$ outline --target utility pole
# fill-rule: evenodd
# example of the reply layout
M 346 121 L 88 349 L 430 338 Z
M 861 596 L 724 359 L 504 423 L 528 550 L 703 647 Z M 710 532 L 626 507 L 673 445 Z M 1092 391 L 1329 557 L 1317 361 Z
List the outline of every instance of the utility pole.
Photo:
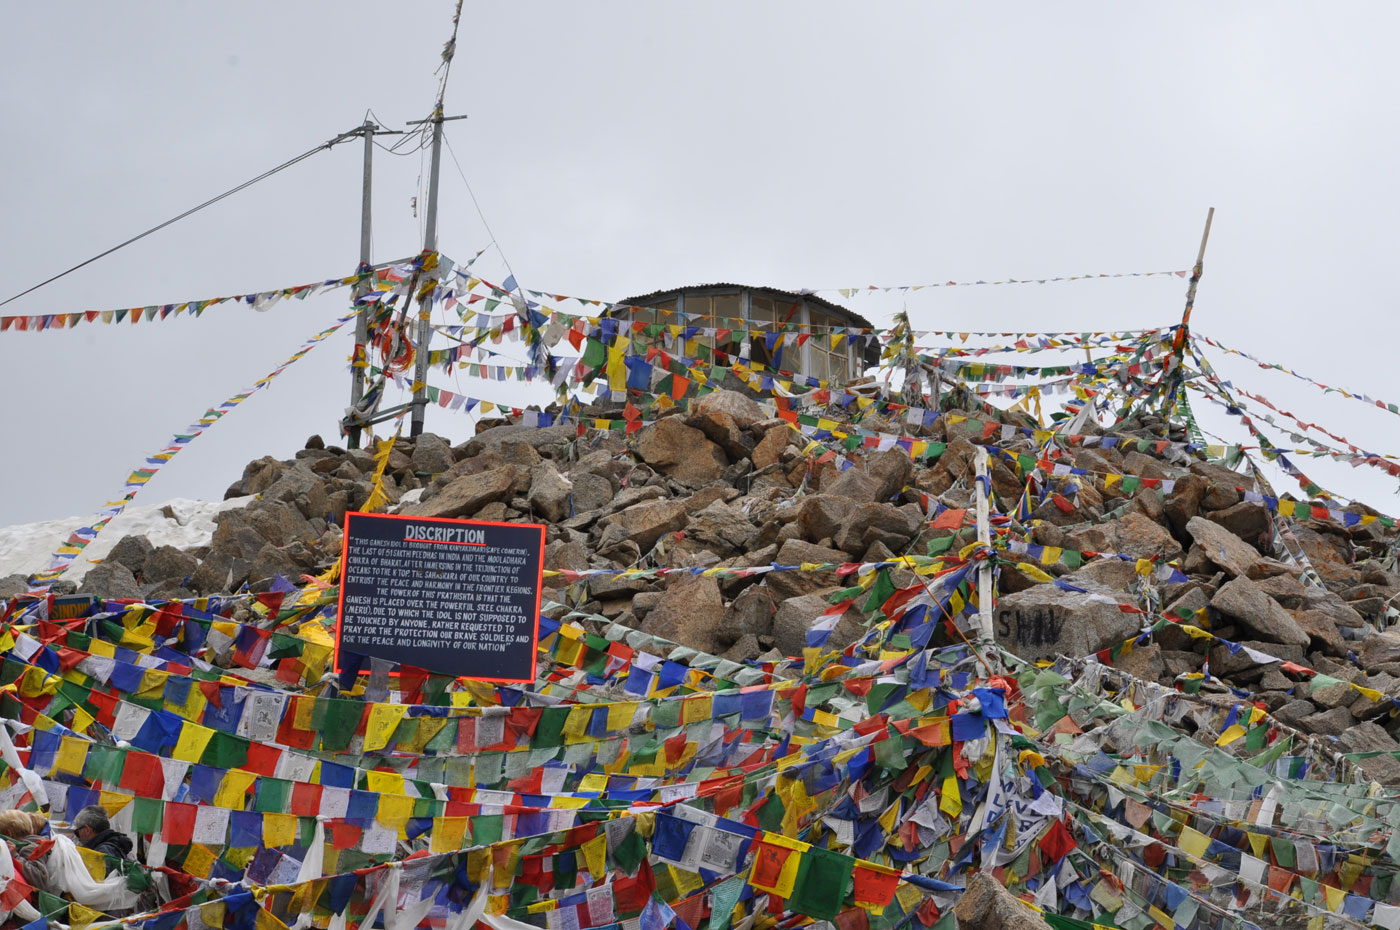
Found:
M 427 400 L 426 391 L 431 333 L 431 294 L 420 301 L 415 362 L 410 436 L 417 437 L 423 430 Z M 424 122 L 431 122 L 433 127 L 429 190 L 425 221 L 424 252 L 436 251 L 438 200 L 442 135 L 442 123 L 448 120 L 463 119 L 467 116 L 444 117 L 440 99 L 430 120 L 413 122 L 408 125 L 420 125 Z
M 360 267 L 362 272 L 371 262 L 372 198 L 372 163 L 373 137 L 377 126 L 367 117 L 360 128 L 364 138 L 360 256 Z M 355 343 L 352 359 L 352 376 L 350 400 L 352 412 L 357 410 L 364 393 L 367 359 L 368 324 L 366 307 L 360 305 L 356 320 Z M 351 449 L 359 449 L 361 426 L 354 425 L 349 428 L 347 445 Z M 363 293 L 365 284 L 362 280 L 357 286 L 355 296 L 357 302 Z

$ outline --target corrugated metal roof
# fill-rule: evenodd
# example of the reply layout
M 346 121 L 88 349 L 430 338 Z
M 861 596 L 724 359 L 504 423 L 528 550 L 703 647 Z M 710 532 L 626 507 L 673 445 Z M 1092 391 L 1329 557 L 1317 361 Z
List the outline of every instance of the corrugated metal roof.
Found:
M 715 289 L 736 289 L 770 293 L 787 297 L 804 299 L 850 321 L 850 325 L 868 329 L 874 327 L 870 321 L 849 309 L 810 292 L 795 292 L 773 287 L 725 282 L 699 284 L 659 290 L 650 293 L 627 298 L 618 302 L 624 305 L 644 305 L 683 293 L 698 292 Z

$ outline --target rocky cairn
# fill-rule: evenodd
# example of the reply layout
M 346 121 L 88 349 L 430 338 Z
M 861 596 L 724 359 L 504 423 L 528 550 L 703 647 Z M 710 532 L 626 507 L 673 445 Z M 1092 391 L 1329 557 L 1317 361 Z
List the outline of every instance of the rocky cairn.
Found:
M 1171 685 L 1184 675 L 1209 671 L 1203 695 L 1241 688 L 1287 726 L 1337 742 L 1342 751 L 1400 750 L 1390 696 L 1400 696 L 1400 632 L 1388 631 L 1390 610 L 1400 602 L 1400 575 L 1383 567 L 1395 534 L 1378 523 L 1349 527 L 1329 519 L 1290 522 L 1288 547 L 1307 564 L 1273 549 L 1274 520 L 1263 504 L 1242 499 L 1245 476 L 1186 452 L 1182 435 L 1151 416 L 1118 425 L 1114 448 L 1072 446 L 1061 460 L 1092 472 L 1174 480 L 1170 494 L 1144 488 L 1131 494 L 1091 476 L 1051 477 L 1051 492 L 1033 513 L 1030 543 L 1176 563 L 1187 580 L 1164 583 L 1145 579 L 1131 562 L 1111 556 L 1087 560 L 1077 569 L 1002 552 L 1062 579 L 1078 591 L 1043 582 L 1007 563 L 999 573 L 995 631 L 1001 645 L 1026 658 L 1080 657 L 1121 644 L 1139 632 L 1145 617 L 1120 610 L 1119 603 L 1196 620 L 1237 650 L 1171 626 L 1113 663 L 1132 676 Z M 485 421 L 474 438 L 457 446 L 431 433 L 396 442 L 383 475 L 389 510 L 411 515 L 541 523 L 548 527 L 545 568 L 567 570 L 864 562 L 926 553 L 954 534 L 953 549 L 975 540 L 975 529 L 932 529 L 923 504 L 968 509 L 979 422 L 948 425 L 948 416 L 923 429 L 867 415 L 859 426 L 947 443 L 938 458 L 913 462 L 903 450 L 867 451 L 845 472 L 819 450 L 804 455 L 808 439 L 740 393 L 719 390 L 630 434 Z M 221 513 L 210 544 L 186 552 L 127 536 L 77 584 L 60 581 L 54 590 L 117 598 L 180 598 L 267 588 L 279 576 L 292 580 L 325 570 L 340 557 L 342 516 L 367 502 L 376 465 L 372 452 L 338 449 L 313 436 L 292 460 L 256 459 L 225 494 L 253 502 Z M 596 625 L 615 622 L 737 661 L 801 654 L 806 630 L 844 585 L 834 572 L 774 572 L 754 576 L 546 579 L 547 597 L 594 615 Z M 1024 486 L 1007 462 L 992 458 L 992 488 L 1002 512 L 1013 510 Z M 828 647 L 844 647 L 864 631 L 864 616 L 852 609 L 837 625 Z M 1362 762 L 1372 778 L 1400 784 L 1400 763 L 1384 754 Z M 1277 662 L 1257 662 L 1260 652 L 1344 682 L 1319 686 Z M 1012 454 L 1037 454 L 1029 435 L 995 443 Z M 1139 439 L 1171 441 L 1161 454 L 1119 450 Z M 1006 423 L 1034 426 L 1019 415 L 1003 414 Z M 1383 693 L 1377 702 L 1346 682 Z M 25 579 L 0 579 L 9 594 Z M 911 584 L 913 575 L 899 571 L 894 583 Z

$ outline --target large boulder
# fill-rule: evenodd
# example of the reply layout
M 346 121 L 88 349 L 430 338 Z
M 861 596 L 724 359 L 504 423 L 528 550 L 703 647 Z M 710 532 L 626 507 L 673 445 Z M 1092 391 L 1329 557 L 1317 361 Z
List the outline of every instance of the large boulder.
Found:
M 791 433 L 790 428 L 785 424 L 772 427 L 766 431 L 750 453 L 750 458 L 755 468 L 762 469 L 778 463 L 782 452 L 789 444 Z
M 1176 480 L 1172 492 L 1167 495 L 1163 504 L 1164 514 L 1172 530 L 1178 539 L 1187 539 L 1186 526 L 1190 519 L 1198 515 L 1201 501 L 1207 487 L 1207 481 L 1199 476 L 1189 474 Z
M 1244 476 L 1222 465 L 1205 462 L 1193 462 L 1190 467 L 1190 473 L 1206 479 L 1207 487 L 1201 498 L 1200 505 L 1201 509 L 1206 512 L 1226 509 L 1233 506 L 1242 500 L 1242 495 L 1238 488 L 1245 483 Z
M 729 462 L 720 447 L 706 437 L 701 431 L 687 425 L 675 416 L 663 418 L 637 432 L 635 440 L 636 453 L 642 460 L 686 487 L 699 487 L 719 479 Z
M 903 510 L 887 503 L 870 502 L 853 507 L 837 531 L 833 541 L 836 547 L 854 556 L 860 556 L 876 541 L 882 542 L 892 551 L 900 551 L 918 532 L 919 520 Z
M 1179 558 L 1183 553 L 1180 544 L 1165 528 L 1140 513 L 1131 512 L 1119 519 L 1065 532 L 1066 546 L 1070 548 L 1112 554 L 1128 555 L 1135 559 L 1147 558 L 1165 562 Z
M 801 656 L 807 642 L 807 634 L 816 620 L 832 606 L 826 597 L 837 588 L 826 588 L 818 591 L 780 601 L 773 619 L 772 633 L 775 648 L 787 656 Z M 822 648 L 828 650 L 841 649 L 853 642 L 864 632 L 864 615 L 853 605 L 840 618 Z
M 194 573 L 198 567 L 198 562 L 193 556 L 169 545 L 156 548 L 144 561 L 142 569 L 142 582 L 147 585 L 168 581 L 182 582 Z
M 755 585 L 744 589 L 727 608 L 724 621 L 725 633 L 721 639 L 733 636 L 734 641 L 746 634 L 757 636 L 768 636 L 772 633 L 774 617 L 777 607 L 772 594 L 769 589 L 762 585 Z
M 863 501 L 885 502 L 910 483 L 912 472 L 912 463 L 907 453 L 899 448 L 870 454 L 862 462 L 841 473 L 833 480 L 824 482 L 821 490 L 823 494 Z
M 1262 552 L 1269 550 L 1269 543 L 1273 530 L 1271 513 L 1263 503 L 1255 501 L 1243 501 L 1225 509 L 1205 513 L 1207 519 L 1220 525 L 1246 543 Z
M 984 872 L 977 872 L 971 876 L 954 909 L 959 930 L 1050 930 L 1050 925 L 997 881 Z
M 1307 646 L 1311 641 L 1309 634 L 1281 607 L 1248 578 L 1237 577 L 1221 587 L 1211 600 L 1210 606 L 1252 632 L 1261 640 Z
M 127 567 L 131 573 L 139 575 L 145 560 L 155 549 L 154 545 L 143 535 L 130 535 L 122 537 L 106 556 L 105 563 L 119 563 Z
M 1325 583 L 1338 588 L 1351 586 L 1360 582 L 1360 572 L 1352 566 L 1351 544 L 1346 536 L 1338 532 L 1323 532 L 1313 526 L 1301 525 L 1293 526 L 1293 534 L 1312 566 Z
M 785 571 L 774 571 L 764 576 L 766 586 L 771 590 L 778 601 L 807 594 L 814 591 L 828 588 L 836 584 L 838 580 L 834 569 L 827 571 L 815 572 L 795 570 Z M 840 550 L 823 547 L 798 539 L 786 539 L 775 557 L 776 564 L 789 565 L 836 563 L 840 564 L 849 561 L 850 557 Z
M 262 500 L 294 504 L 304 517 L 310 518 L 318 516 L 324 518 L 329 510 L 328 496 L 321 477 L 300 462 L 293 467 L 285 470 L 275 482 L 262 491 L 260 496 Z
M 716 500 L 692 515 L 687 530 L 687 537 L 702 544 L 710 551 L 723 558 L 742 553 L 747 550 L 758 534 L 758 530 L 743 513 L 720 500 Z
M 1358 658 L 1358 663 L 1362 668 L 1369 669 L 1392 663 L 1400 663 L 1400 633 L 1390 632 L 1372 634 L 1364 640 Z
M 741 428 L 750 426 L 766 418 L 766 414 L 756 402 L 744 394 L 729 390 L 715 390 L 700 398 L 692 407 L 692 413 L 704 415 L 715 413 L 722 413 L 729 417 Z
M 528 500 L 536 515 L 550 523 L 558 522 L 569 515 L 570 499 L 573 487 L 569 479 L 561 475 L 552 463 L 543 459 L 531 469 L 531 480 Z
M 499 425 L 480 433 L 467 442 L 453 449 L 454 458 L 460 460 L 474 457 L 484 452 L 499 452 L 503 443 L 514 442 L 525 443 L 542 454 L 552 454 L 557 447 L 568 443 L 577 435 L 577 427 L 572 425 L 561 425 L 546 427 L 537 427 L 522 425 Z
M 1051 584 L 1043 584 L 1003 597 L 997 607 L 994 619 L 994 631 L 997 641 L 1014 653 L 1029 660 L 1059 656 L 1082 657 L 1116 645 L 1139 633 L 1140 615 L 1123 612 L 1119 607 L 1120 597 L 1117 593 L 1088 579 L 1071 576 L 1064 580 L 1085 591 L 1070 591 Z
M 581 514 L 605 508 L 612 499 L 615 492 L 611 482 L 604 476 L 589 472 L 571 472 L 568 479 L 571 483 L 574 512 Z
M 731 645 L 736 637 L 720 644 L 717 635 L 724 623 L 725 609 L 718 585 L 714 578 L 703 576 L 683 576 L 672 581 L 663 593 L 658 603 L 647 615 L 644 627 L 646 632 L 709 653 L 716 653 Z
M 1202 549 L 1205 557 L 1234 577 L 1244 577 L 1262 557 L 1258 551 L 1219 524 L 1196 515 L 1189 520 L 1186 527 L 1189 534 Z
M 78 594 L 88 594 L 106 599 L 129 599 L 138 600 L 142 596 L 140 587 L 131 570 L 125 564 L 109 559 L 94 567 L 85 574 L 78 587 Z
M 310 522 L 294 504 L 269 500 L 260 500 L 252 503 L 244 511 L 249 525 L 264 539 L 278 546 L 286 545 L 294 541 L 311 542 L 319 536 Z
M 797 516 L 797 523 L 803 537 L 812 542 L 818 542 L 824 539 L 834 539 L 855 504 L 848 498 L 824 494 L 803 497 Z
M 735 459 L 748 458 L 754 446 L 754 439 L 736 421 L 733 417 L 721 410 L 714 409 L 707 411 L 693 410 L 686 418 L 686 424 L 699 430 Z
M 685 528 L 689 518 L 684 502 L 679 500 L 646 500 L 621 510 L 604 518 L 602 522 L 605 528 L 600 548 L 617 541 L 626 540 L 633 542 L 643 554 L 651 549 L 662 536 Z
M 1385 729 L 1373 722 L 1361 722 L 1348 727 L 1338 738 L 1344 751 L 1351 753 L 1365 753 L 1376 752 L 1384 754 L 1358 759 L 1357 763 L 1368 778 L 1383 785 L 1400 785 L 1400 763 L 1393 754 L 1400 749 L 1400 745 Z
M 410 466 L 413 472 L 434 475 L 447 471 L 455 463 L 451 445 L 442 437 L 429 433 L 423 433 L 416 438 L 410 462 Z
M 428 500 L 408 505 L 400 510 L 402 515 L 448 518 L 459 518 L 470 517 L 487 504 L 511 500 L 516 480 L 516 468 L 510 465 L 503 465 L 477 474 L 461 476 L 444 486 Z

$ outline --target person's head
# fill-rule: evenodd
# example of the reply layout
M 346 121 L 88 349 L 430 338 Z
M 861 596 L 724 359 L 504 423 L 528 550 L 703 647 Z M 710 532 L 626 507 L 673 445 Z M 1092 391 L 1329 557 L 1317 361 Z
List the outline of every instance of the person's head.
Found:
M 47 821 L 43 815 L 35 812 L 25 812 L 17 810 L 7 810 L 0 813 L 0 834 L 7 838 L 18 839 L 41 833 Z
M 110 822 L 104 809 L 96 805 L 85 807 L 73 820 L 74 834 L 80 844 L 85 845 L 98 836 L 110 829 Z

